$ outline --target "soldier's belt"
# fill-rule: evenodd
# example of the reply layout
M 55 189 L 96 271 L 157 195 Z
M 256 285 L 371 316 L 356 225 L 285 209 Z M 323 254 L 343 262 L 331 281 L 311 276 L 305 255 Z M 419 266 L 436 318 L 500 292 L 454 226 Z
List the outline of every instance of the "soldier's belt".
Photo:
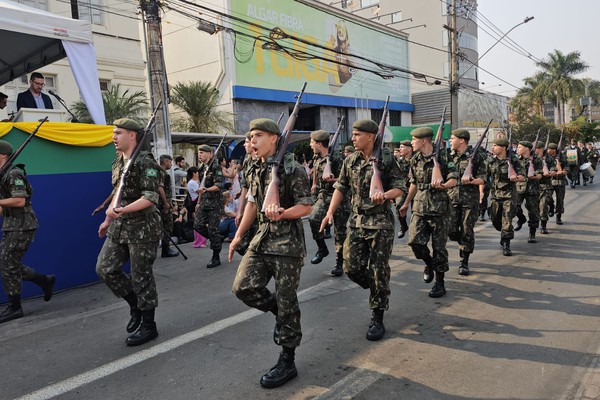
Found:
M 387 207 L 388 202 L 387 202 L 382 205 L 378 205 L 371 208 L 365 209 L 360 209 L 356 207 L 353 207 L 353 213 L 360 215 L 370 215 L 374 214 L 379 213 L 385 210 Z
M 432 187 L 430 183 L 420 183 L 416 185 L 418 190 L 428 190 Z

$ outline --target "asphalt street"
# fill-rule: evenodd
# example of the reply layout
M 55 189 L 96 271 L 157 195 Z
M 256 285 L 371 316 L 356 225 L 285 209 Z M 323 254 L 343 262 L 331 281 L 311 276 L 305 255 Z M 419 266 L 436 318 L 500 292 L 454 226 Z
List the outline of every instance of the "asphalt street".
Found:
M 377 399 L 600 399 L 600 278 L 598 238 L 600 183 L 567 191 L 567 210 L 562 227 L 549 221 L 549 235 L 538 234 L 538 243 L 527 244 L 527 227 L 518 232 L 512 244 L 513 257 L 502 257 L 498 234 L 488 221 L 477 223 L 476 249 L 470 260 L 472 275 L 464 277 L 457 274 L 459 257 L 456 244 L 449 242 L 451 270 L 447 275 L 447 296 L 436 300 L 426 296 L 432 285 L 422 282 L 422 263 L 415 259 L 405 239 L 396 239 L 390 263 L 392 269 L 390 307 L 385 315 L 386 337 L 377 343 L 364 339 L 369 322 L 368 293 L 347 279 L 328 275 L 335 261 L 332 239 L 327 240 L 331 253 L 320 265 L 309 264 L 316 247 L 305 222 L 308 252 L 300 286 L 303 338 L 296 357 L 298 377 L 281 388 L 266 390 L 259 386 L 259 379 L 277 360 L 279 349 L 272 341 L 274 317 L 248 308 L 231 294 L 231 286 L 240 257 L 215 269 L 206 269 L 212 251 L 185 244 L 182 248 L 189 258 L 157 259 L 155 266 L 160 303 L 156 313 L 159 337 L 145 345 L 132 348 L 125 346 L 128 306 L 100 283 L 57 293 L 48 304 L 38 298 L 23 302 L 26 317 L 0 325 L 0 399 Z

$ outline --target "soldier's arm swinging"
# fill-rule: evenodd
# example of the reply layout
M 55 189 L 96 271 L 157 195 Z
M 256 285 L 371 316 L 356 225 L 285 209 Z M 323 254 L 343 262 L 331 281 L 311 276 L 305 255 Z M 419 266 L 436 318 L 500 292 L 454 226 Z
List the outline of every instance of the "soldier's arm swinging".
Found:
M 344 194 L 338 189 L 335 189 L 327 213 L 323 219 L 319 231 L 322 232 L 327 225 L 333 223 L 333 215 L 337 209 L 340 205 L 344 198 Z
M 252 201 L 247 201 L 246 204 L 241 221 L 234 237 L 229 246 L 228 257 L 229 263 L 232 260 L 233 254 L 239 243 L 252 224 L 256 218 L 257 214 L 257 208 L 256 204 Z
M 0 199 L 0 206 L 5 207 L 10 207 L 21 208 L 25 207 L 26 201 L 27 200 L 23 197 L 9 197 L 11 198 Z
M 411 202 L 416 194 L 417 190 L 417 186 L 413 184 L 413 185 L 410 186 L 406 199 L 404 203 L 401 207 L 400 210 L 400 214 L 402 217 L 406 216 L 408 208 Z

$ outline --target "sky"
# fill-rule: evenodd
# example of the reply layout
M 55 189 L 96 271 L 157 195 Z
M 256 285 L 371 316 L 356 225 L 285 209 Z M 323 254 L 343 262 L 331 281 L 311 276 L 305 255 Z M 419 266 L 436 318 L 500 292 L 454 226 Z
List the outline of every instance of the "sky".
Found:
M 481 22 L 484 17 L 505 33 L 528 17 L 533 16 L 533 20 L 514 29 L 507 36 L 537 59 L 548 59 L 548 54 L 556 49 L 566 54 L 573 51 L 580 51 L 582 60 L 591 68 L 576 77 L 600 80 L 600 47 L 596 30 L 600 24 L 600 0 L 572 0 L 568 1 L 548 0 L 478 0 L 479 23 L 478 44 L 480 56 L 497 42 L 498 35 L 493 38 L 481 29 L 492 31 Z M 495 46 L 480 60 L 479 65 L 484 69 L 513 85 L 519 87 L 523 85 L 523 78 L 534 75 L 539 70 L 534 61 L 505 47 L 502 41 Z M 481 70 L 478 81 L 486 83 L 480 88 L 507 96 L 516 94 L 516 89 Z

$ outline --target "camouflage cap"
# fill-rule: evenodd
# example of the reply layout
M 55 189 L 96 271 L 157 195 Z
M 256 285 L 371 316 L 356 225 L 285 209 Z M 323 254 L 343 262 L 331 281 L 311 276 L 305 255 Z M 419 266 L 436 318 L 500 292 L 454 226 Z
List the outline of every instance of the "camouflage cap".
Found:
M 310 138 L 316 141 L 320 142 L 324 142 L 329 141 L 330 137 L 330 133 L 324 130 L 315 130 L 317 131 L 312 131 L 310 134 Z
M 522 146 L 527 147 L 530 149 L 534 148 L 533 147 L 533 144 L 529 141 L 523 140 L 525 141 L 520 141 L 518 144 Z
M 549 143 L 548 146 L 549 149 L 556 149 L 558 148 L 557 144 L 553 143 Z
M 508 139 L 499 137 L 494 140 L 494 144 L 498 146 L 506 147 L 510 146 L 509 145 Z
M 202 144 L 204 145 L 200 145 L 198 148 L 199 151 L 210 152 L 212 152 L 212 147 L 206 144 Z
M 459 128 L 451 131 L 451 134 L 456 137 L 459 138 L 467 140 L 467 141 L 470 140 L 470 134 L 468 130 L 463 128 Z
M 368 133 L 377 134 L 378 132 L 379 127 L 378 127 L 377 123 L 372 120 L 368 119 L 362 119 L 354 122 L 352 126 L 352 129 L 358 131 L 366 132 Z
M 249 131 L 245 133 L 245 138 L 247 139 L 251 139 L 251 131 Z
M 259 130 L 272 133 L 279 135 L 281 134 L 280 129 L 277 123 L 271 119 L 265 118 L 258 118 L 260 119 L 255 119 L 251 121 L 249 127 L 251 131 L 255 130 Z
M 421 127 L 419 128 L 414 129 L 409 133 L 415 138 L 424 138 L 433 137 L 433 132 L 432 128 L 428 127 Z
M 545 144 L 540 141 L 539 140 L 536 144 L 536 148 L 538 149 L 546 147 L 545 146 Z
M 126 118 L 122 118 L 115 120 L 113 123 L 116 127 L 132 131 L 139 132 L 143 129 L 141 125 L 139 123 L 132 119 Z
M 400 145 L 410 147 L 412 148 L 412 141 L 410 140 L 404 140 L 400 142 Z
M 355 148 L 352 146 L 345 146 L 344 150 L 345 152 L 349 152 L 351 153 L 355 152 Z
M 0 140 L 0 154 L 2 154 L 9 155 L 13 153 L 13 148 L 11 144 L 6 141 L 2 140 Z

